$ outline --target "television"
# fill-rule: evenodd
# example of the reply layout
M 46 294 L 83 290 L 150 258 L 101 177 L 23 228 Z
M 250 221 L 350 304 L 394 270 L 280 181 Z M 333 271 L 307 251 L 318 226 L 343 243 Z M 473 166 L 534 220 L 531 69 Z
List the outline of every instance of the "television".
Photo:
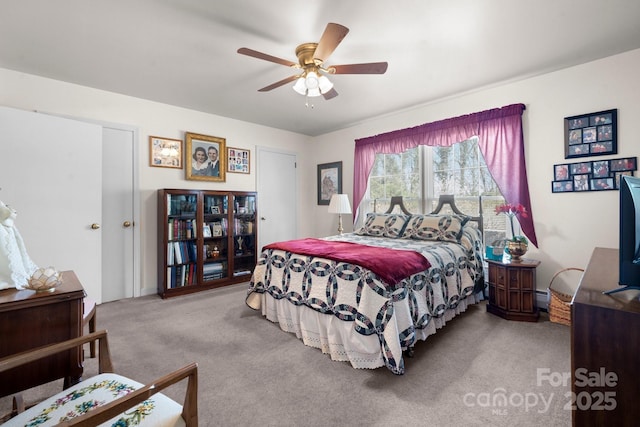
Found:
M 623 175 L 620 181 L 620 214 L 619 257 L 619 288 L 603 292 L 606 294 L 610 294 L 631 289 L 636 289 L 640 290 L 640 178 L 631 176 Z

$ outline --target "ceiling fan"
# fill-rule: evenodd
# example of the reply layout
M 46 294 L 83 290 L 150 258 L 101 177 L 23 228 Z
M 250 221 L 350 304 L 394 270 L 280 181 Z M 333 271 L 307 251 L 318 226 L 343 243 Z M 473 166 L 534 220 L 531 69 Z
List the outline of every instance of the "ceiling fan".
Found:
M 337 91 L 333 88 L 333 83 L 327 78 L 327 74 L 384 74 L 388 66 L 387 62 L 381 62 L 326 66 L 323 64 L 348 33 L 348 28 L 336 23 L 328 23 L 319 43 L 303 43 L 296 48 L 295 52 L 298 59 L 298 63 L 276 57 L 247 48 L 238 49 L 238 53 L 298 69 L 303 72 L 288 77 L 258 90 L 262 93 L 295 81 L 293 88 L 298 93 L 311 97 L 322 96 L 328 100 L 338 95 Z

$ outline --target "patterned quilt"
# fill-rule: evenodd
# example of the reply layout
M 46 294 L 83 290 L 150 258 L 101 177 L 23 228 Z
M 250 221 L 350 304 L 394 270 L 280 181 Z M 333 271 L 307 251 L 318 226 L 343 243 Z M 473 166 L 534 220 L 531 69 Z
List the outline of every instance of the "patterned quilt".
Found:
M 455 311 L 461 301 L 475 303 L 474 286 L 476 278 L 482 276 L 481 245 L 478 230 L 465 227 L 465 237 L 458 243 L 364 236 L 351 233 L 324 239 L 353 242 L 367 245 L 420 252 L 430 263 L 432 268 L 406 278 L 396 287 L 389 286 L 374 273 L 357 265 L 273 249 L 264 250 L 253 273 L 248 292 L 267 293 L 278 301 L 284 299 L 297 306 L 303 305 L 321 313 L 334 316 L 346 322 L 353 322 L 353 328 L 359 335 L 377 335 L 385 366 L 395 374 L 404 374 L 403 351 L 413 346 L 416 340 L 416 330 L 425 328 L 436 319 L 442 318 L 447 312 Z

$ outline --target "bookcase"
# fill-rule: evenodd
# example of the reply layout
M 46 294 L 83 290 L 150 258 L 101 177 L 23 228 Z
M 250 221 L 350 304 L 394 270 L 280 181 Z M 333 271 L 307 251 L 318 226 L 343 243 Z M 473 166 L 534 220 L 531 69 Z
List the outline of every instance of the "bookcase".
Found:
M 256 192 L 248 192 L 169 189 L 160 189 L 158 193 L 158 294 L 165 298 L 224 286 L 249 280 L 257 260 L 257 251 Z

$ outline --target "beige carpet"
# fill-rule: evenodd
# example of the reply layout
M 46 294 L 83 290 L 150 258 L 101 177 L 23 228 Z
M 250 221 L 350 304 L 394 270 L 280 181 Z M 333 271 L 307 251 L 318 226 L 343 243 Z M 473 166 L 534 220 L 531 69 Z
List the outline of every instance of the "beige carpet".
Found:
M 145 383 L 193 360 L 199 363 L 199 410 L 201 426 L 318 426 L 323 425 L 406 426 L 467 426 L 480 425 L 503 426 L 570 426 L 571 414 L 565 408 L 569 384 L 553 387 L 546 381 L 538 381 L 538 369 L 559 373 L 570 372 L 570 332 L 568 327 L 550 322 L 544 314 L 538 323 L 506 321 L 486 312 L 484 303 L 473 306 L 425 342 L 417 343 L 414 359 L 405 359 L 406 373 L 397 377 L 385 369 L 355 370 L 346 362 L 335 362 L 318 350 L 304 346 L 294 335 L 286 333 L 244 304 L 246 284 L 166 300 L 151 296 L 106 303 L 97 307 L 98 329 L 108 329 L 113 360 L 117 372 Z M 25 393 L 28 400 L 60 388 L 59 382 Z M 95 359 L 88 359 L 85 372 L 90 376 L 96 369 Z M 180 386 L 166 393 L 175 399 L 182 399 Z M 7 397 L 0 399 L 0 412 L 4 413 L 10 404 Z

